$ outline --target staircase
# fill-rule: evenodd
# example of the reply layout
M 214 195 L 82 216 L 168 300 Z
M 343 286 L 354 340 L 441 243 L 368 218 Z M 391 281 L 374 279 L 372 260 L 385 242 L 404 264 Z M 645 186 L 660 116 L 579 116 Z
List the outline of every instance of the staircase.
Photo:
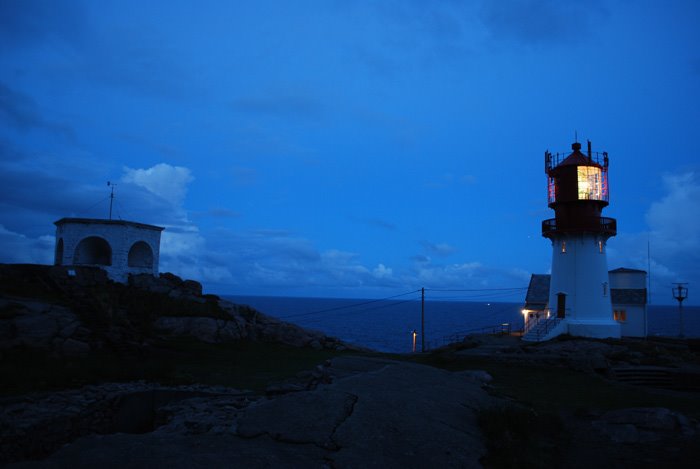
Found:
M 655 387 L 668 389 L 673 387 L 674 383 L 674 379 L 669 369 L 660 367 L 648 366 L 636 366 L 632 367 L 616 367 L 611 370 L 615 379 L 629 384 L 643 386 Z
M 522 338 L 523 341 L 532 342 L 537 342 L 549 340 L 565 332 L 566 332 L 566 323 L 561 318 L 551 317 L 553 318 L 537 319 L 533 319 L 529 321 L 526 327 L 526 331 Z

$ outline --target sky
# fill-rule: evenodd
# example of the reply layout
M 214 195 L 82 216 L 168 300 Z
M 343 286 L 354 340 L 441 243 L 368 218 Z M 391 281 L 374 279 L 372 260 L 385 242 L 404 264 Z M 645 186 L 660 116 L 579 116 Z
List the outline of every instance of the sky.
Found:
M 110 181 L 115 185 L 114 217 L 163 226 L 160 269 L 202 282 L 206 291 L 219 294 L 379 298 L 417 289 L 480 289 L 526 287 L 531 273 L 550 272 L 552 243 L 541 236 L 541 221 L 554 216 L 548 206 L 543 151 L 566 152 L 575 138 L 610 154 L 610 204 L 603 213 L 618 220 L 618 234 L 608 242 L 608 267 L 651 268 L 651 303 L 671 303 L 672 282 L 689 282 L 688 304 L 700 304 L 700 160 L 697 155 L 700 99 L 700 1 L 565 0 L 321 1 L 152 1 L 0 0 L 0 262 L 53 263 L 55 221 L 63 217 L 108 218 Z M 502 300 L 523 301 L 522 291 Z

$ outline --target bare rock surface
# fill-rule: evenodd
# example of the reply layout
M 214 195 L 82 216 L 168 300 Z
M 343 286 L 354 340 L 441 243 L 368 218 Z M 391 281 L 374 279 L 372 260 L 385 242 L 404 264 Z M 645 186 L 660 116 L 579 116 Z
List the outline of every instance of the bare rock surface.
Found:
M 359 357 L 341 357 L 333 360 L 329 367 L 333 383 L 318 386 L 312 390 L 265 398 L 250 398 L 234 392 L 172 400 L 156 409 L 156 428 L 141 434 L 120 433 L 82 436 L 67 444 L 44 460 L 17 462 L 9 467 L 100 467 L 104 468 L 205 467 L 480 467 L 479 460 L 486 452 L 476 421 L 476 412 L 495 401 L 476 382 L 465 375 L 409 363 Z

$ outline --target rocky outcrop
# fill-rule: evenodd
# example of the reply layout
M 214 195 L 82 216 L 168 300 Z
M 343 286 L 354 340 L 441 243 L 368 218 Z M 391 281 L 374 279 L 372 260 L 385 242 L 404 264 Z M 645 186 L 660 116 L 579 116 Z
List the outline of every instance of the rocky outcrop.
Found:
M 65 356 L 85 354 L 96 350 L 107 349 L 123 352 L 140 350 L 154 340 L 188 336 L 207 343 L 216 343 L 246 340 L 274 342 L 299 347 L 341 350 L 350 347 L 336 339 L 275 319 L 244 305 L 237 305 L 222 299 L 215 295 L 203 294 L 201 284 L 166 273 L 156 277 L 146 274 L 129 276 L 128 286 L 110 281 L 101 269 L 88 267 L 67 269 L 59 266 L 16 265 L 0 265 L 0 350 L 22 347 L 43 350 L 56 355 Z
M 39 395 L 0 399 L 0 463 L 25 459 L 35 459 L 44 457 L 71 441 L 86 435 L 121 433 L 140 434 L 149 432 L 166 421 L 175 420 L 175 416 L 168 413 L 169 406 L 175 406 L 182 400 L 208 398 L 208 404 L 225 401 L 233 409 L 245 407 L 254 397 L 247 392 L 221 387 L 199 386 L 182 386 L 170 387 L 138 382 L 134 383 L 111 383 L 84 387 L 80 389 Z
M 50 350 L 66 355 L 73 355 L 87 352 L 91 349 L 90 342 L 91 332 L 84 327 L 76 315 L 67 307 L 40 301 L 26 301 L 19 299 L 10 300 L 5 298 L 0 298 L 0 311 L 4 312 L 0 318 L 0 350 L 17 347 L 24 347 Z
M 614 443 L 639 443 L 654 442 L 678 436 L 687 437 L 693 437 L 697 430 L 697 423 L 692 422 L 684 415 L 665 408 L 627 408 L 607 412 L 593 423 L 594 428 L 603 433 Z
M 338 357 L 326 366 L 331 381 L 313 389 L 264 398 L 225 388 L 183 387 L 156 387 L 142 383 L 94 387 L 6 404 L 0 422 L 3 451 L 16 451 L 5 455 L 4 462 L 49 456 L 41 461 L 20 463 L 15 467 L 176 467 L 480 467 L 479 460 L 486 451 L 477 422 L 477 413 L 496 402 L 479 384 L 465 375 L 414 364 L 374 358 Z M 37 447 L 39 435 L 47 448 Z

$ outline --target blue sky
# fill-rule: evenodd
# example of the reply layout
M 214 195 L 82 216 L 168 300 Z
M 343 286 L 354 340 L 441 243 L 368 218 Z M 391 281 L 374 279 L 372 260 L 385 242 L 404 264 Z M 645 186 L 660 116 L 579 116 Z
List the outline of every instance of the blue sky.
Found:
M 540 221 L 554 215 L 547 206 L 543 151 L 567 151 L 575 136 L 610 154 L 610 205 L 603 214 L 618 218 L 618 235 L 609 242 L 609 267 L 647 268 L 647 241 L 651 247 L 653 302 L 670 302 L 670 282 L 690 282 L 690 304 L 700 286 L 700 164 L 696 153 L 700 113 L 700 3 L 693 1 L 533 1 L 328 1 L 184 2 L 0 0 L 0 262 L 52 262 L 54 221 L 64 216 L 107 217 L 109 181 L 116 182 L 116 216 L 164 226 L 160 269 L 202 281 L 208 291 L 235 294 L 380 297 L 420 288 L 494 288 L 526 286 L 531 273 L 549 272 L 552 247 L 540 234 Z

